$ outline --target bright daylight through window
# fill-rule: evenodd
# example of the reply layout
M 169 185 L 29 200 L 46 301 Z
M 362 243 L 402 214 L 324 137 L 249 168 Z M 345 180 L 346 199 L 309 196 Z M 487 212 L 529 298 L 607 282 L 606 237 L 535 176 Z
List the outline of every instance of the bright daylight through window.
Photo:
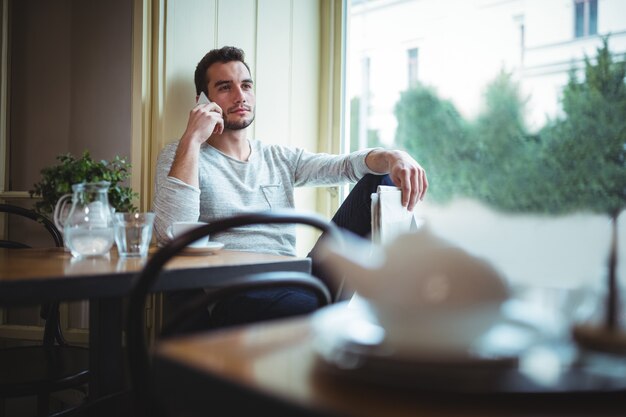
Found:
M 426 170 L 430 185 L 428 196 L 416 209 L 444 237 L 462 244 L 493 262 L 513 284 L 536 284 L 552 288 L 601 287 L 605 280 L 613 219 L 619 216 L 620 260 L 618 277 L 626 281 L 626 163 L 626 87 L 624 81 L 626 53 L 626 0 L 348 0 L 346 50 L 346 136 L 351 149 L 380 146 L 407 150 Z

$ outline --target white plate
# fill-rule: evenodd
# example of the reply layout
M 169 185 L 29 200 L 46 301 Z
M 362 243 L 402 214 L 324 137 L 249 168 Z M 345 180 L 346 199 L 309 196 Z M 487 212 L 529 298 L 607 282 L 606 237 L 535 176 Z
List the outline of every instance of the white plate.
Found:
M 186 246 L 181 252 L 181 254 L 190 255 L 203 255 L 208 254 L 219 251 L 224 248 L 224 244 L 220 242 L 208 242 L 206 246 L 200 247 L 192 247 Z

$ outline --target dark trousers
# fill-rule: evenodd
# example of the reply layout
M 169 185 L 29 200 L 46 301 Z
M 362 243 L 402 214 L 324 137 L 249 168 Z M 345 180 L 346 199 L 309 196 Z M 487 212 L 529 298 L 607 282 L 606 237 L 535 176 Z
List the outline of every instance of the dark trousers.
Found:
M 319 307 L 317 299 L 314 294 L 304 289 L 293 287 L 271 289 L 243 292 L 220 301 L 213 308 L 210 315 L 206 312 L 201 312 L 189 325 L 187 330 L 196 330 L 201 328 L 222 327 L 238 324 L 248 323 L 304 314 L 312 312 Z M 388 175 L 376 175 L 368 174 L 355 185 L 334 216 L 332 221 L 338 226 L 362 237 L 367 237 L 371 232 L 371 194 L 375 192 L 379 185 L 393 185 Z M 326 283 L 334 294 L 337 290 L 336 286 L 324 277 L 323 271 L 313 262 L 313 274 Z M 182 293 L 177 295 L 173 294 L 168 297 L 172 304 L 182 303 L 184 298 Z

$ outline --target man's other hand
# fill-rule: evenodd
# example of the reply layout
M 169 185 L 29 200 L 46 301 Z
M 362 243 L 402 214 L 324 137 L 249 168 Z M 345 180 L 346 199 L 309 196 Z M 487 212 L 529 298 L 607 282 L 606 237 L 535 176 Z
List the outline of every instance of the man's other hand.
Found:
M 402 199 L 402 205 L 412 212 L 417 202 L 423 200 L 428 188 L 428 182 L 425 171 L 422 166 L 407 153 L 403 151 L 375 149 L 367 155 L 366 160 L 368 167 L 374 171 L 384 173 L 388 173 L 394 184 L 401 189 Z

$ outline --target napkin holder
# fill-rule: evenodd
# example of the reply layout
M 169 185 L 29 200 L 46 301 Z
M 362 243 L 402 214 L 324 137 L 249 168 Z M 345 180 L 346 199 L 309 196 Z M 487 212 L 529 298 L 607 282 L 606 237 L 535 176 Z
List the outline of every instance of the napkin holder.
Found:
M 408 211 L 401 203 L 401 192 L 400 188 L 393 186 L 381 186 L 377 187 L 377 192 L 371 194 L 371 214 L 372 222 L 371 226 L 373 242 L 379 244 L 389 243 L 399 235 L 411 231 L 416 231 L 423 223 L 421 219 L 417 219 L 412 211 Z

